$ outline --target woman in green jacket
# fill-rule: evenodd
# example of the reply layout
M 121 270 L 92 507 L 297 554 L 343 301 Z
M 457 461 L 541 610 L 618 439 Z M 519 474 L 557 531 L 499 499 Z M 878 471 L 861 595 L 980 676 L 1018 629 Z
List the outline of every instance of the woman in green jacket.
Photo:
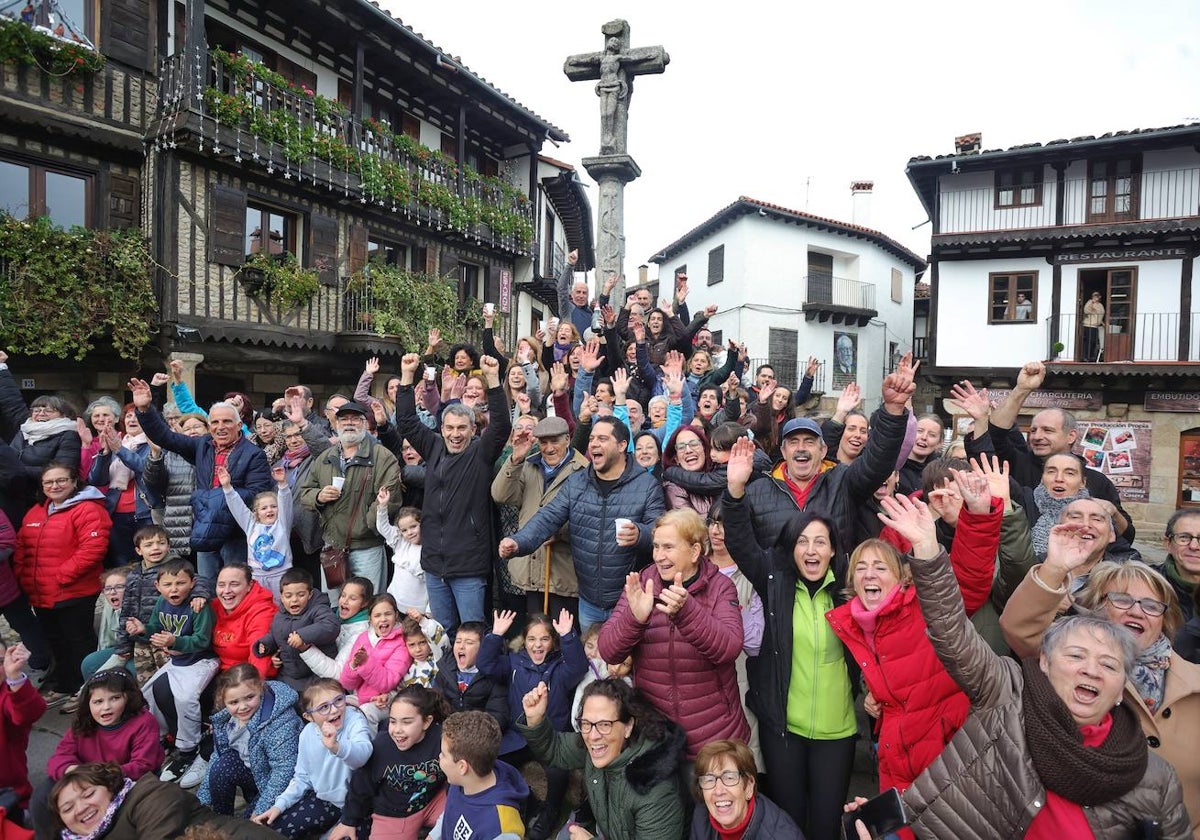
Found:
M 682 838 L 691 812 L 681 784 L 680 767 L 686 747 L 686 736 L 680 727 L 666 719 L 623 680 L 610 678 L 592 682 L 584 689 L 577 733 L 556 733 L 547 719 L 548 689 L 544 682 L 523 697 L 524 722 L 517 721 L 517 727 L 538 759 L 555 767 L 583 770 L 587 795 L 600 833 L 607 840 L 634 840 L 638 838 Z

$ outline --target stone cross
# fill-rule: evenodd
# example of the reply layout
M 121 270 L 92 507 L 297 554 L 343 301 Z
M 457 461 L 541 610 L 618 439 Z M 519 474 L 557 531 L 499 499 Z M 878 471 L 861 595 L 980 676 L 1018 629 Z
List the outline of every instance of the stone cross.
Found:
M 613 292 L 613 301 L 623 302 L 624 285 L 622 278 L 624 258 L 623 207 L 623 187 L 642 173 L 627 151 L 628 113 L 635 75 L 662 74 L 671 59 L 662 46 L 630 48 L 630 28 L 626 21 L 617 19 L 600 27 L 606 43 L 603 52 L 569 56 L 564 65 L 564 72 L 571 81 L 598 80 L 595 90 L 600 100 L 601 127 L 599 156 L 582 159 L 583 167 L 599 186 L 599 211 L 596 249 L 597 280 L 601 287 L 610 278 L 617 278 L 617 286 Z

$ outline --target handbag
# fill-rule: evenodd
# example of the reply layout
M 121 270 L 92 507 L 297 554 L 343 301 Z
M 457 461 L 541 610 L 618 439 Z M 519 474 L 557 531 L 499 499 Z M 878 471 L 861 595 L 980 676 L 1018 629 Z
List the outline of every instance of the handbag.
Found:
M 361 486 L 350 515 L 346 538 L 347 542 L 345 547 L 340 547 L 325 545 L 320 551 L 320 561 L 327 588 L 334 589 L 342 586 L 349 575 L 349 561 L 351 533 L 356 519 L 358 510 L 367 486 L 365 479 Z

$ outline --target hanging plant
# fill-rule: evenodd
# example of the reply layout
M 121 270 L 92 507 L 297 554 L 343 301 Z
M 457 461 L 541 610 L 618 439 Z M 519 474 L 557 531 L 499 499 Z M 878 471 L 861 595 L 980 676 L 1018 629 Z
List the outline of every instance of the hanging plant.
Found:
M 347 283 L 346 295 L 359 295 L 369 308 L 360 313 L 360 323 L 371 326 L 379 335 L 396 335 L 404 348 L 415 350 L 422 346 L 431 328 L 440 328 L 444 338 L 453 343 L 466 336 L 459 308 L 458 285 L 452 274 L 445 277 L 403 270 L 374 260 L 368 269 L 353 275 Z
M 154 332 L 159 310 L 152 280 L 153 263 L 145 240 L 138 230 L 94 231 L 76 227 L 67 232 L 45 217 L 24 221 L 0 212 L 0 263 L 8 281 L 0 284 L 0 339 L 11 352 L 83 359 L 99 339 L 108 338 L 121 359 L 137 359 Z
M 103 68 L 106 59 L 99 52 L 82 44 L 71 43 L 36 30 L 20 21 L 0 18 L 0 64 L 14 64 L 40 67 L 45 72 L 55 76 L 69 76 L 81 73 L 94 73 Z
M 265 299 L 285 310 L 298 308 L 310 303 L 320 290 L 318 271 L 301 267 L 295 256 L 289 252 L 273 255 L 259 251 L 248 257 L 239 272 L 239 277 L 246 291 L 253 296 Z

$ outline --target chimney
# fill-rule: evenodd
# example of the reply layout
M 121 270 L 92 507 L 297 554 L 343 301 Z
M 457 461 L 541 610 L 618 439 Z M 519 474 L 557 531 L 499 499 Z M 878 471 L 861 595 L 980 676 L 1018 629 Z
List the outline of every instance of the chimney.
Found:
M 857 225 L 864 226 L 870 226 L 870 209 L 871 197 L 874 185 L 873 181 L 859 180 L 851 183 L 852 199 L 852 222 Z
M 956 154 L 962 154 L 977 153 L 981 151 L 982 141 L 982 134 L 977 132 L 956 137 L 954 142 Z
M 648 265 L 644 264 L 638 266 L 638 285 L 642 287 L 646 286 L 648 283 Z

